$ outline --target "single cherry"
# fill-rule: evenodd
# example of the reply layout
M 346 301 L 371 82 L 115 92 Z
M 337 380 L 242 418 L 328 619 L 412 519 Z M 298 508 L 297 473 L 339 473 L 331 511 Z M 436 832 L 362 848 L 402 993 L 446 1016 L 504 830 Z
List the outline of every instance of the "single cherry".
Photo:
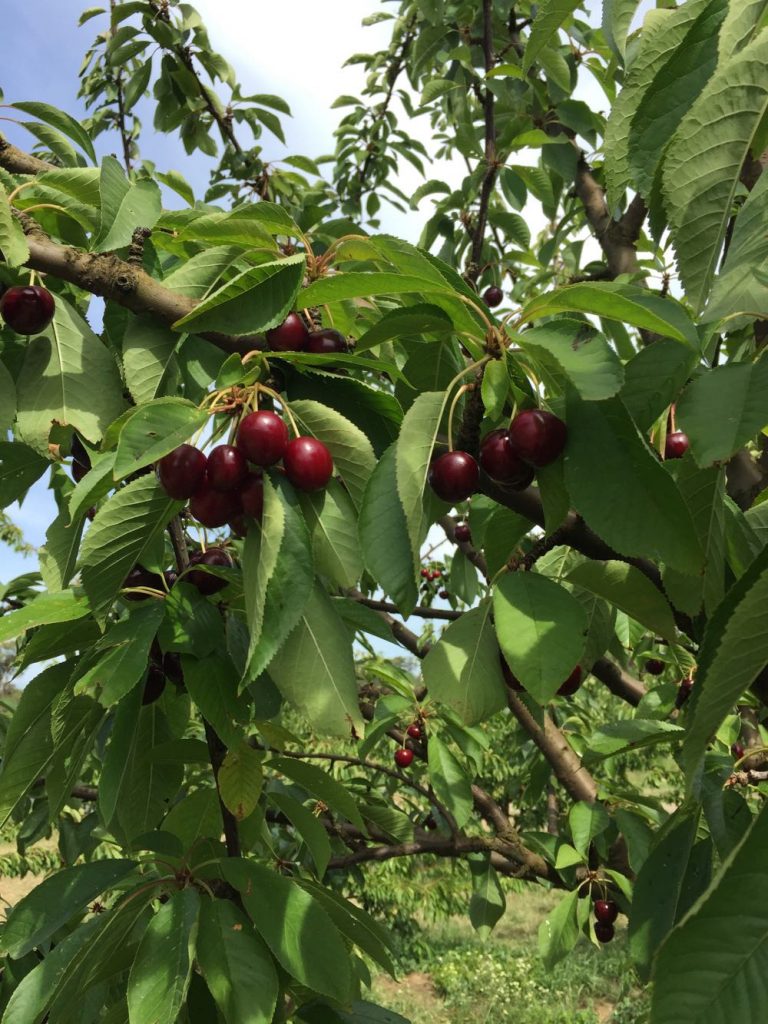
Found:
M 219 592 L 227 585 L 227 580 L 203 570 L 192 568 L 185 577 L 186 581 L 196 587 L 200 593 L 207 596 Z M 231 568 L 233 564 L 231 557 L 225 550 L 219 547 L 210 547 L 206 551 L 194 554 L 190 559 L 190 566 L 198 565 L 216 567 Z
M 80 462 L 73 460 L 71 468 L 72 477 L 75 483 L 79 483 L 86 475 L 89 471 L 89 468 L 81 464 Z
M 314 437 L 303 436 L 293 439 L 288 445 L 282 460 L 289 481 L 300 490 L 310 492 L 319 490 L 325 487 L 333 474 L 333 462 L 330 450 L 320 441 Z
M 645 671 L 650 674 L 656 676 L 662 675 L 666 667 L 664 662 L 658 659 L 648 659 L 645 663 Z
M 517 489 L 523 489 L 529 485 L 533 477 L 532 470 L 519 455 L 513 446 L 509 431 L 500 427 L 486 435 L 480 445 L 480 464 L 485 472 L 495 481 L 509 485 Z
M 190 498 L 204 485 L 207 459 L 203 452 L 190 444 L 182 444 L 160 460 L 157 465 L 157 473 L 161 484 L 168 495 L 173 498 L 179 500 Z
M 237 490 L 246 480 L 248 473 L 248 467 L 246 459 L 241 450 L 231 445 L 225 444 L 216 447 L 209 453 L 206 471 L 207 483 L 217 491 L 225 492 Z
M 289 442 L 288 428 L 280 416 L 271 411 L 265 410 L 249 413 L 240 424 L 237 436 L 237 447 L 241 450 L 248 460 L 257 465 L 265 467 L 274 465 L 282 458 Z
M 734 742 L 731 746 L 730 750 L 733 757 L 737 761 L 742 759 L 745 755 L 745 749 L 743 745 L 738 742 Z
M 438 596 L 442 599 L 446 600 L 450 597 L 450 593 L 446 590 L 440 590 Z
M 240 496 L 243 512 L 247 516 L 260 521 L 263 512 L 264 492 L 263 475 L 259 472 L 250 472 L 240 490 Z
M 406 731 L 408 736 L 415 740 L 420 740 L 422 737 L 422 732 L 421 727 L 416 723 L 412 723 L 414 724 L 409 725 Z
M 124 589 L 143 588 L 148 588 L 164 592 L 162 577 L 157 573 L 151 572 L 138 563 L 129 572 L 122 584 Z M 122 595 L 124 600 L 135 601 L 145 600 L 150 596 L 143 593 L 128 593 Z
M 455 528 L 454 535 L 457 543 L 470 543 L 472 538 L 470 528 L 466 523 L 459 523 Z
M 46 328 L 52 320 L 55 310 L 54 296 L 45 288 L 38 285 L 16 286 L 7 289 L 0 299 L 0 314 L 7 325 L 19 334 L 26 335 L 37 334 Z
M 497 286 L 490 286 L 485 291 L 482 296 L 486 304 L 491 308 L 498 306 L 503 300 L 503 291 Z
M 605 944 L 610 942 L 614 938 L 615 932 L 613 924 L 597 921 L 594 926 L 595 935 L 600 943 Z
M 420 571 L 420 576 L 425 579 L 430 579 L 431 575 L 430 570 L 426 568 L 422 568 Z
M 285 320 L 277 327 L 266 331 L 266 337 L 269 347 L 274 351 L 299 351 L 305 348 L 309 335 L 306 325 L 300 316 L 295 312 L 291 312 Z
M 475 459 L 468 453 L 456 450 L 445 453 L 433 461 L 429 470 L 429 484 L 438 497 L 447 502 L 454 503 L 462 501 L 470 497 L 476 489 L 479 481 L 479 467 Z
M 88 452 L 76 432 L 72 437 L 71 448 L 71 455 L 74 460 L 86 469 L 91 469 L 91 460 Z
M 346 339 L 342 333 L 332 328 L 326 328 L 310 333 L 305 348 L 306 351 L 314 354 L 331 354 L 344 353 L 348 351 L 348 347 Z
M 189 506 L 192 516 L 205 527 L 214 528 L 223 526 L 239 514 L 242 510 L 239 493 L 235 492 L 223 492 L 215 490 L 205 481 L 202 486 L 191 498 Z
M 557 689 L 557 694 L 563 696 L 569 696 L 575 693 L 580 687 L 582 683 L 582 670 L 580 666 L 576 666 L 563 684 Z
M 502 653 L 500 650 L 499 654 L 499 658 L 503 676 L 508 686 L 515 692 L 524 692 L 524 688 L 520 682 L 513 673 Z
M 594 910 L 597 921 L 607 924 L 612 924 L 616 921 L 619 911 L 618 905 L 613 900 L 597 899 L 594 904 Z
M 438 579 L 442 577 L 442 573 L 439 569 L 435 569 L 430 572 L 429 576 L 430 580 L 434 580 Z
M 688 437 L 683 431 L 674 431 L 666 436 L 664 455 L 665 459 L 678 459 L 683 457 L 688 450 L 690 442 Z
M 155 665 L 150 665 L 142 694 L 142 704 L 146 706 L 155 702 L 161 697 L 165 687 L 166 677 L 162 669 Z
M 686 678 L 680 682 L 676 696 L 675 705 L 676 708 L 680 709 L 690 696 L 693 686 L 693 678 Z
M 394 756 L 395 763 L 400 767 L 403 768 L 410 766 L 414 759 L 414 753 L 411 749 L 401 748 L 395 751 Z
M 519 413 L 510 424 L 509 434 L 512 445 L 519 457 L 535 466 L 540 467 L 547 465 L 555 460 L 563 450 L 567 437 L 567 429 L 565 423 L 552 413 L 542 409 L 530 409 Z

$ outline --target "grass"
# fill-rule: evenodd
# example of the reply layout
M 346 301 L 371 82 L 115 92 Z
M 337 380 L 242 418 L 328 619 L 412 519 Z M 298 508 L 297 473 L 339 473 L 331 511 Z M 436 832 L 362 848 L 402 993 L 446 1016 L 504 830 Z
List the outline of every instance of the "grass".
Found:
M 398 959 L 399 982 L 381 974 L 374 979 L 373 998 L 379 1003 L 418 1024 L 606 1024 L 643 1024 L 647 1019 L 647 996 L 636 984 L 629 960 L 625 931 L 620 927 L 613 943 L 597 950 L 584 937 L 567 959 L 547 971 L 537 952 L 537 930 L 558 897 L 543 892 L 508 896 L 508 910 L 489 939 L 482 942 L 464 919 L 451 919 L 441 924 L 427 924 L 416 938 L 405 941 Z

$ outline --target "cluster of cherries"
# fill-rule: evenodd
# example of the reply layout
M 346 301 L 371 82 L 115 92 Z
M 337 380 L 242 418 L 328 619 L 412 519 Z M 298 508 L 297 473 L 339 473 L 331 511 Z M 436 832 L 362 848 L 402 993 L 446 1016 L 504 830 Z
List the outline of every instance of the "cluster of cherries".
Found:
M 178 500 L 190 500 L 190 512 L 204 527 L 215 528 L 228 524 L 238 533 L 245 533 L 246 518 L 260 520 L 263 509 L 263 468 L 274 466 L 281 460 L 287 478 L 298 489 L 308 492 L 324 489 L 333 474 L 333 461 L 328 448 L 316 438 L 301 435 L 290 441 L 287 425 L 275 412 L 264 410 L 248 413 L 239 424 L 235 445 L 224 444 L 216 446 L 208 456 L 193 445 L 183 444 L 161 459 L 157 466 L 158 477 L 167 494 Z M 249 463 L 259 468 L 254 471 Z
M 266 339 L 271 351 L 304 351 L 314 354 L 331 354 L 348 352 L 347 341 L 343 334 L 333 328 L 326 328 L 310 332 L 299 314 L 292 312 L 280 325 L 266 332 Z
M 401 768 L 407 768 L 412 764 L 415 755 L 413 749 L 404 746 L 398 749 L 394 753 L 394 760 L 397 766 Z M 417 742 L 422 740 L 424 736 L 420 722 L 416 721 L 409 725 L 406 730 L 406 733 L 409 738 Z
M 619 910 L 618 906 L 613 900 L 597 899 L 594 903 L 594 912 L 596 920 L 594 926 L 595 935 L 600 942 L 604 944 L 610 942 L 614 937 L 615 933 L 614 924 L 618 916 Z
M 583 672 L 581 666 L 576 666 L 567 678 L 557 690 L 557 695 L 564 696 L 570 696 L 576 693 L 581 686 L 584 678 Z M 512 672 L 506 660 L 501 652 L 499 652 L 499 659 L 505 681 L 510 688 L 516 692 L 525 692 L 524 687 Z
M 482 439 L 480 447 L 480 465 L 490 478 L 503 485 L 519 490 L 525 489 L 533 481 L 535 469 L 548 465 L 560 455 L 566 443 L 567 431 L 565 423 L 551 412 L 539 409 L 530 409 L 519 413 L 512 421 L 509 427 L 493 430 Z M 454 503 L 467 499 L 476 491 L 479 480 L 479 463 L 467 452 L 454 450 L 440 456 L 432 462 L 429 474 L 429 484 L 440 499 Z
M 54 316 L 55 306 L 53 295 L 45 287 L 36 285 L 14 286 L 7 289 L 0 298 L 0 315 L 6 324 L 18 334 L 29 336 L 40 333 L 48 326 Z

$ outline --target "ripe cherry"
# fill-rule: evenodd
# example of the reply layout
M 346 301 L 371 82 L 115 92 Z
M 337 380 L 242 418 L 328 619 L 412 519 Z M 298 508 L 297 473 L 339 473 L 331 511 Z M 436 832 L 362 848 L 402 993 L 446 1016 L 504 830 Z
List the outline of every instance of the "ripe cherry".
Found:
M 466 523 L 460 523 L 455 528 L 454 536 L 457 543 L 470 543 L 472 538 L 470 528 Z
M 609 943 L 614 938 L 615 932 L 613 925 L 599 921 L 594 924 L 595 935 L 599 942 L 603 944 Z
M 438 595 L 440 598 L 445 600 L 449 599 L 450 595 L 450 593 L 446 590 L 441 590 Z
M 269 346 L 273 351 L 299 351 L 305 348 L 309 335 L 306 325 L 300 316 L 295 312 L 291 312 L 285 320 L 277 327 L 266 331 L 266 339 Z
M 203 485 L 191 498 L 189 507 L 192 516 L 205 527 L 214 528 L 223 526 L 241 512 L 240 495 L 236 492 L 223 492 L 214 490 L 206 481 Z
M 331 454 L 327 447 L 318 439 L 307 436 L 302 436 L 290 441 L 282 458 L 288 480 L 300 490 L 310 492 L 319 490 L 325 487 L 333 474 L 333 462 Z
M 76 433 L 72 436 L 71 449 L 71 454 L 73 459 L 86 469 L 91 469 L 91 461 L 89 453 Z
M 282 419 L 273 411 L 264 410 L 250 413 L 240 423 L 237 436 L 237 447 L 241 450 L 248 460 L 257 465 L 265 467 L 274 465 L 282 458 L 289 442 L 288 428 Z
M 264 493 L 263 477 L 261 473 L 250 472 L 239 492 L 244 514 L 257 520 L 261 519 L 263 511 Z
M 152 664 L 149 668 L 142 695 L 142 704 L 146 706 L 155 702 L 161 697 L 165 687 L 166 677 L 161 667 Z
M 247 461 L 242 451 L 232 445 L 224 444 L 215 447 L 209 454 L 206 472 L 208 484 L 217 491 L 225 492 L 237 490 L 246 480 L 248 473 Z
M 485 291 L 482 296 L 485 302 L 489 307 L 493 308 L 499 305 L 503 300 L 503 291 L 497 286 L 490 286 Z
M 608 924 L 612 924 L 616 921 L 619 911 L 618 905 L 613 900 L 597 899 L 594 904 L 594 910 L 597 921 Z
M 409 725 L 406 731 L 409 737 L 415 740 L 420 740 L 422 736 L 422 732 L 421 727 L 416 723 L 412 723 L 414 724 Z
M 664 662 L 658 659 L 648 659 L 645 663 L 645 671 L 650 674 L 656 676 L 662 675 L 666 667 Z
M 429 575 L 430 580 L 435 580 L 441 578 L 442 574 L 441 570 L 436 569 L 429 572 L 431 573 Z
M 422 568 L 420 571 L 420 576 L 425 579 L 429 579 L 431 575 L 430 570 L 426 568 Z
M 557 689 L 557 694 L 563 696 L 569 696 L 575 693 L 580 687 L 582 683 L 582 669 L 577 665 L 563 684 Z
M 157 472 L 161 484 L 168 495 L 178 500 L 190 498 L 204 485 L 207 459 L 203 452 L 190 444 L 182 444 L 160 460 L 157 465 Z
M 450 451 L 440 456 L 432 462 L 429 472 L 429 484 L 438 497 L 447 502 L 454 503 L 462 501 L 470 497 L 477 487 L 479 479 L 479 466 L 471 455 L 462 451 Z
M 55 310 L 55 303 L 52 294 L 43 286 L 35 285 L 33 286 L 15 286 L 7 289 L 0 299 L 0 314 L 7 325 L 19 334 L 30 335 L 37 334 L 46 328 L 52 320 Z
M 72 477 L 75 483 L 79 483 L 85 476 L 89 472 L 89 468 L 83 466 L 80 462 L 73 460 L 71 468 Z
M 332 328 L 326 328 L 310 333 L 305 348 L 306 351 L 314 354 L 331 354 L 344 353 L 348 351 L 348 347 L 346 339 L 342 333 Z
M 403 768 L 410 766 L 414 759 L 414 753 L 411 749 L 401 748 L 395 751 L 394 756 L 395 763 L 400 767 Z
M 688 450 L 690 442 L 688 437 L 683 431 L 674 431 L 666 436 L 664 455 L 665 459 L 679 459 L 683 457 Z
M 161 576 L 157 573 L 152 572 L 141 565 L 137 564 L 131 569 L 123 582 L 123 589 L 144 588 L 148 588 L 164 592 L 163 582 Z M 127 593 L 122 595 L 124 600 L 136 601 L 145 600 L 150 596 L 143 593 Z
M 219 592 L 227 585 L 227 580 L 203 570 L 192 568 L 185 577 L 186 581 L 196 587 L 200 593 L 207 596 Z M 231 558 L 225 550 L 219 547 L 210 547 L 206 551 L 194 554 L 190 559 L 190 566 L 198 565 L 216 567 L 231 568 L 233 563 Z
M 480 464 L 485 472 L 495 481 L 509 485 L 517 489 L 523 489 L 529 485 L 533 477 L 533 472 L 516 451 L 512 444 L 509 431 L 500 427 L 486 435 L 480 445 Z
M 676 696 L 675 707 L 680 709 L 690 696 L 693 686 L 693 678 L 686 678 L 680 682 Z
M 743 745 L 738 742 L 734 742 L 731 746 L 730 750 L 733 757 L 737 761 L 742 759 L 745 755 L 745 749 Z
M 563 450 L 567 437 L 567 429 L 565 423 L 552 413 L 539 409 L 530 409 L 519 413 L 512 422 L 509 429 L 509 434 L 512 445 L 519 457 L 535 466 L 540 467 L 547 465 L 555 460 Z
M 503 676 L 508 686 L 515 692 L 524 692 L 524 688 L 520 682 L 513 673 L 502 653 L 500 650 L 499 654 L 499 658 Z

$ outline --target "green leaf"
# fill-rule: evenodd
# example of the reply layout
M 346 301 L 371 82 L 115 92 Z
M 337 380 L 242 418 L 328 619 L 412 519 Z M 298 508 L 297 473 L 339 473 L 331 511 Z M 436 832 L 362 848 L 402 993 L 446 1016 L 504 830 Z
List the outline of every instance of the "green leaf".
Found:
M 674 482 L 640 435 L 620 400 L 612 399 L 601 402 L 585 402 L 569 391 L 567 403 L 568 440 L 565 452 L 565 481 L 574 505 L 600 537 L 623 555 L 658 559 L 684 572 L 695 574 L 701 569 L 703 556 L 690 512 Z
M 92 251 L 101 252 L 124 248 L 130 244 L 134 231 L 140 227 L 153 228 L 162 213 L 161 193 L 158 184 L 146 178 L 130 183 L 118 161 L 112 156 L 107 156 L 102 161 L 100 183 L 101 209 L 101 221 L 100 228 L 92 244 Z
M 759 626 L 768 594 L 768 548 L 765 548 L 727 594 L 707 624 L 699 654 L 696 678 L 696 694 L 682 756 L 687 772 L 692 775 L 704 754 L 707 745 L 730 709 L 768 661 L 768 634 Z
M 664 192 L 677 255 L 678 267 L 686 292 L 697 312 L 704 306 L 715 271 L 745 157 L 768 108 L 768 89 L 762 72 L 768 58 L 768 36 L 762 33 L 737 54 L 719 66 L 683 120 L 668 150 L 663 171 Z M 713 124 L 712 109 L 724 112 Z
M 610 819 L 603 805 L 599 803 L 589 804 L 580 800 L 571 807 L 568 815 L 570 831 L 575 849 L 582 855 L 586 855 L 590 844 L 595 837 L 603 833 L 610 826 Z
M 14 421 L 16 414 L 16 393 L 14 380 L 7 368 L 0 361 L 0 431 L 6 431 L 10 429 Z
M 313 882 L 301 880 L 302 887 L 317 899 L 344 937 L 359 947 L 365 954 L 395 977 L 395 970 L 389 951 L 393 945 L 393 938 L 390 932 L 381 925 L 370 915 L 349 900 L 330 889 Z
M 20 438 L 42 454 L 47 454 L 50 430 L 55 425 L 72 425 L 88 441 L 97 443 L 110 423 L 120 415 L 124 408 L 122 385 L 114 357 L 75 309 L 62 296 L 57 296 L 53 321 L 44 333 L 32 338 L 26 350 L 24 363 L 17 379 L 18 412 L 17 423 Z
M 640 0 L 603 0 L 603 11 L 602 26 L 605 37 L 611 47 L 623 60 L 626 47 L 627 33 Z
M 660 743 L 682 741 L 685 731 L 681 726 L 659 720 L 638 718 L 624 720 L 599 726 L 590 736 L 588 742 L 589 751 L 604 758 Z M 597 759 L 588 757 L 585 761 L 592 761 Z
M 197 939 L 196 956 L 201 972 L 226 1024 L 270 1024 L 273 1018 L 278 994 L 278 978 L 270 953 L 245 916 L 232 902 L 224 899 L 209 900 L 205 899 L 201 903 Z
M 78 121 L 65 112 L 45 103 L 36 101 L 25 101 L 12 104 L 14 108 L 23 111 L 55 128 L 77 144 L 94 164 L 96 162 L 96 155 L 89 135 Z
M 356 507 L 360 508 L 368 481 L 376 466 L 376 459 L 370 441 L 360 428 L 332 408 L 315 401 L 302 399 L 291 402 L 291 411 L 302 429 L 302 433 L 318 438 L 328 447 L 333 458 L 335 473 L 341 477 Z
M 19 221 L 13 217 L 8 199 L 8 194 L 0 182 L 0 250 L 7 265 L 12 268 L 23 266 L 29 258 L 29 249 L 24 232 Z
M 555 314 L 574 311 L 593 314 L 633 325 L 688 344 L 698 350 L 699 342 L 695 328 L 682 305 L 674 300 L 657 295 L 637 286 L 614 282 L 596 282 L 569 285 L 550 292 L 545 292 L 533 299 L 520 311 L 519 319 L 527 321 Z
M 318 800 L 324 803 L 333 811 L 340 814 L 362 831 L 366 832 L 365 824 L 355 799 L 348 790 L 329 773 L 318 767 L 300 760 L 288 757 L 272 756 L 267 765 L 271 769 L 284 775 Z
M 140 405 L 155 398 L 173 355 L 180 341 L 180 337 L 166 326 L 149 317 L 131 317 L 128 322 L 122 343 L 123 363 L 128 389 L 136 403 Z
M 65 508 L 54 519 L 46 531 L 46 544 L 38 550 L 41 576 L 49 592 L 57 592 L 66 588 L 73 576 L 84 523 L 83 515 L 71 522 L 69 513 Z
M 561 319 L 533 328 L 520 335 L 520 343 L 525 352 L 530 352 L 548 367 L 553 367 L 570 382 L 584 399 L 593 400 L 611 397 L 619 391 L 624 381 L 624 370 L 618 357 L 602 335 L 585 322 L 571 319 Z
M 699 815 L 684 809 L 677 811 L 660 833 L 635 882 L 632 912 L 629 925 L 629 944 L 631 956 L 642 979 L 647 982 L 652 961 L 662 941 L 681 915 L 680 903 L 684 879 L 695 841 Z
M 172 893 L 151 920 L 141 940 L 129 975 L 127 987 L 128 1016 L 130 1024 L 174 1024 L 184 1003 L 190 979 L 197 935 L 200 898 L 195 888 L 189 887 Z
M 501 416 L 510 386 L 510 382 L 505 359 L 491 361 L 486 367 L 483 375 L 481 389 L 483 403 L 487 416 L 491 419 L 496 419 Z
M 360 353 L 391 339 L 420 338 L 429 333 L 444 334 L 452 330 L 451 318 L 444 310 L 437 306 L 424 303 L 407 306 L 387 312 L 356 341 L 355 352 Z
M 741 3 L 730 5 L 728 13 L 720 31 L 719 42 L 719 51 L 721 63 L 725 61 L 731 56 L 743 48 L 765 25 L 765 17 L 768 6 L 767 0 L 742 0 Z
M 7 917 L 2 934 L 2 953 L 17 960 L 36 947 L 41 946 L 73 917 L 84 912 L 90 902 L 120 881 L 137 865 L 132 860 L 104 860 L 79 865 L 61 870 L 50 876 L 14 905 Z
M 605 562 L 585 561 L 577 565 L 566 574 L 566 579 L 605 599 L 657 634 L 671 641 L 675 640 L 676 630 L 672 609 L 662 593 L 638 568 L 623 562 L 611 560 Z
M 500 653 L 491 619 L 492 603 L 486 599 L 477 607 L 469 610 L 447 628 L 433 645 L 422 663 L 423 678 L 430 696 L 454 710 L 466 724 L 472 725 L 485 720 L 507 706 L 506 691 L 500 663 Z
M 19 442 L 0 441 L 0 505 L 4 508 L 22 498 L 31 485 L 43 474 L 50 464 L 48 460 L 29 447 Z
M 567 955 L 575 945 L 579 937 L 580 931 L 578 926 L 576 912 L 579 891 L 575 890 L 566 895 L 557 905 L 546 920 L 540 925 L 538 935 L 538 946 L 546 967 L 550 969 Z
M 294 307 L 294 301 L 304 273 L 304 255 L 299 254 L 250 268 L 237 275 L 200 302 L 195 308 L 172 325 L 174 329 L 189 328 L 194 332 L 215 331 L 232 334 L 244 334 L 263 331 L 280 324 Z
M 338 481 L 331 479 L 324 491 L 300 495 L 300 501 L 311 535 L 313 557 L 316 571 L 341 587 L 351 587 L 356 584 L 363 570 L 362 559 L 357 533 L 353 528 L 356 518 L 356 510 L 350 496 Z
M 207 422 L 209 415 L 206 410 L 201 410 L 191 402 L 181 398 L 169 397 L 156 399 L 140 406 L 127 422 L 120 433 L 114 467 L 114 480 L 120 480 L 155 462 L 189 439 Z
M 216 789 L 211 786 L 190 793 L 172 807 L 162 822 L 162 831 L 178 837 L 185 852 L 190 851 L 201 838 L 208 838 L 218 840 L 222 834 L 223 828 L 219 799 Z M 201 746 L 200 763 L 208 764 L 208 753 L 206 744 L 200 740 Z M 189 756 L 185 751 L 182 756 L 185 763 L 189 763 Z M 178 741 L 182 743 L 199 741 Z M 164 748 L 158 747 L 158 754 Z
M 703 372 L 684 391 L 677 405 L 677 414 L 680 428 L 689 435 L 692 453 L 698 465 L 702 467 L 725 461 L 747 442 L 755 437 L 768 422 L 768 414 L 764 406 L 764 397 L 768 384 L 768 359 L 763 358 L 754 363 L 740 363 L 717 367 Z
M 182 579 L 176 582 L 165 599 L 165 618 L 158 633 L 163 650 L 181 653 L 190 653 L 200 660 L 216 650 L 221 650 L 225 642 L 224 624 L 218 609 L 193 586 Z M 227 661 L 222 660 L 223 670 L 227 670 Z
M 298 293 L 297 305 L 301 308 L 349 299 L 371 297 L 383 295 L 400 295 L 414 293 L 425 294 L 447 292 L 451 290 L 447 281 L 434 278 L 414 276 L 406 273 L 386 272 L 350 272 L 317 280 Z
M 233 814 L 237 821 L 241 821 L 248 817 L 257 806 L 263 783 L 263 775 L 261 767 L 262 755 L 243 741 L 235 750 L 229 750 L 218 772 L 218 786 L 222 801 L 229 811 Z
M 269 799 L 290 822 L 296 830 L 300 838 L 306 845 L 313 859 L 317 876 L 322 879 L 325 873 L 332 851 L 326 830 L 315 814 L 286 793 L 270 792 Z
M 314 898 L 293 881 L 257 863 L 228 858 L 222 865 L 225 878 L 240 891 L 246 910 L 275 957 L 285 970 L 303 986 L 343 1003 L 347 1002 L 350 996 L 351 982 L 349 955 L 341 935 L 326 912 Z
M 430 735 L 427 751 L 430 782 L 438 799 L 454 817 L 459 828 L 463 827 L 469 819 L 472 811 L 473 801 L 470 780 L 466 772 L 451 751 L 438 736 Z
M 399 501 L 392 500 L 396 490 L 396 445 L 392 445 L 385 452 L 371 476 L 364 493 L 358 527 L 363 559 L 367 570 L 403 613 L 408 615 L 417 604 L 418 594 L 412 555 L 407 535 L 405 514 Z
M 674 1024 L 732 1019 L 748 1024 L 758 1024 L 764 1015 L 762 995 L 768 962 L 768 930 L 766 878 L 763 867 L 765 849 L 768 842 L 768 815 L 763 807 L 742 842 L 726 861 L 708 891 L 666 941 L 658 955 L 654 974 L 653 1017 L 655 1024 Z
M 78 591 L 67 590 L 57 593 L 49 593 L 41 594 L 19 609 L 5 613 L 0 620 L 0 644 L 13 639 L 38 626 L 73 621 L 89 615 L 91 610 L 86 596 Z
M 242 738 L 243 728 L 250 718 L 247 695 L 237 695 L 237 675 L 230 659 L 214 647 L 213 652 L 206 657 L 182 657 L 182 665 L 185 683 L 192 699 L 203 717 L 210 722 L 222 740 L 230 747 L 239 747 Z
M 530 694 L 541 704 L 548 702 L 579 663 L 584 652 L 588 619 L 583 607 L 566 589 L 547 577 L 531 572 L 508 572 L 499 579 L 494 588 L 493 601 L 496 631 L 503 654 L 515 676 Z
M 83 587 L 91 603 L 93 614 L 98 621 L 103 622 L 129 571 L 154 544 L 172 518 L 184 504 L 169 498 L 152 473 L 139 477 L 114 494 L 99 511 L 84 540 L 81 551 L 80 564 Z
M 483 939 L 487 938 L 506 910 L 506 899 L 497 875 L 490 861 L 490 855 L 481 853 L 468 855 L 472 884 L 472 894 L 469 907 L 469 917 L 473 927 Z
M 675 399 L 689 378 L 698 361 L 697 355 L 688 347 L 668 339 L 662 339 L 642 348 L 625 366 L 625 382 L 620 394 L 621 399 L 640 430 L 645 432 L 650 429 L 662 413 Z
M 556 33 L 581 3 L 581 0 L 543 0 L 538 6 L 537 10 L 523 56 L 523 70 L 528 71 L 534 63 L 544 52 L 557 45 Z
M 362 735 L 363 725 L 358 705 L 358 691 L 349 633 L 336 612 L 324 588 L 316 584 L 303 610 L 297 626 L 289 635 L 285 644 L 270 662 L 269 674 L 285 699 L 297 706 L 308 719 L 314 729 L 327 734 L 347 736 L 351 734 Z

